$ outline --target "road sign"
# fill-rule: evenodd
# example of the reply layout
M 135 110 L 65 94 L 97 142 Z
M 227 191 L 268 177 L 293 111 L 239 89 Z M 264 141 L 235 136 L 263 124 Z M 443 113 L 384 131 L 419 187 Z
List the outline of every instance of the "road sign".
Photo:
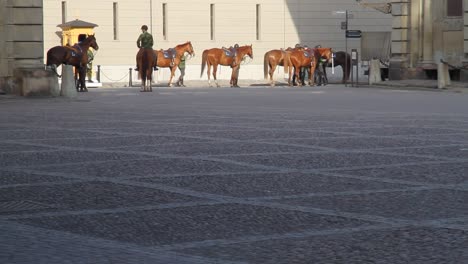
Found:
M 346 38 L 361 38 L 362 34 L 362 31 L 360 30 L 346 30 Z
M 347 22 L 343 22 L 345 21 L 341 22 L 341 28 L 342 30 L 346 30 L 347 28 Z

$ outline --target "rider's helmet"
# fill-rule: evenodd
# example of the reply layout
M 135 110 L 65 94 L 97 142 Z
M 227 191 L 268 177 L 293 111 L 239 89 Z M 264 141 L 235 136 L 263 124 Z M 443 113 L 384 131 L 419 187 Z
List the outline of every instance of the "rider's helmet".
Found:
M 146 25 L 142 25 L 141 29 L 144 30 L 148 30 L 148 26 Z

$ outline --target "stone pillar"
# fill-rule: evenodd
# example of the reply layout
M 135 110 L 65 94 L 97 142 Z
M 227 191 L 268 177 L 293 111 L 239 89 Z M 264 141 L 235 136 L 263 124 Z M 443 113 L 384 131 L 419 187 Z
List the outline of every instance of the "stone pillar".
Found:
M 409 65 L 409 58 L 410 60 L 409 52 L 410 42 L 409 38 L 410 32 L 410 7 L 411 3 L 410 0 L 405 1 L 392 1 L 392 13 L 393 17 L 392 30 L 392 46 L 391 48 L 392 52 L 390 60 L 389 71 L 389 80 L 399 80 L 405 78 L 405 73 Z
M 5 37 L 0 40 L 0 89 L 7 93 L 22 95 L 31 95 L 35 94 L 48 95 L 54 95 L 57 91 L 57 86 L 53 85 L 53 75 L 49 72 L 44 70 L 43 45 L 43 4 L 42 0 L 0 0 L 0 32 Z
M 462 60 L 462 65 L 466 68 L 468 68 L 468 0 L 463 0 L 463 6 L 464 10 L 463 14 L 464 18 L 464 33 L 463 31 L 464 37 L 464 57 Z M 460 81 L 467 82 L 468 82 L 468 71 L 464 70 L 463 69 L 460 73 Z
M 422 33 L 423 35 L 421 40 L 422 42 L 421 49 L 422 47 L 422 56 L 421 67 L 428 67 L 433 69 L 435 65 L 434 59 L 433 38 L 434 34 L 433 33 L 433 23 L 434 23 L 433 19 L 432 0 L 422 0 Z

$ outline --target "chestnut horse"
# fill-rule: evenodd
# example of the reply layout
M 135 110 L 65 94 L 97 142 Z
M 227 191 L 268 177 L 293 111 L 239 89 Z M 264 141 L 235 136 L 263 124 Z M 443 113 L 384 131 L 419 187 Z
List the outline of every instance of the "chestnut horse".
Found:
M 346 80 L 349 80 L 350 75 L 351 63 L 351 56 L 350 54 L 343 51 L 339 51 L 335 53 L 334 52 L 333 62 L 334 66 L 340 66 L 343 70 L 343 74 L 342 83 L 345 83 Z M 328 79 L 326 73 L 326 67 L 332 67 L 332 64 L 330 60 L 329 63 L 324 63 L 323 65 L 323 69 L 325 77 L 325 81 L 328 82 Z
M 139 70 L 138 77 L 141 81 L 141 92 L 152 92 L 152 81 L 153 69 L 153 65 L 155 65 L 153 49 L 150 48 L 148 49 L 143 48 L 143 51 L 141 55 L 137 59 L 137 65 Z
M 54 72 L 59 76 L 56 69 L 62 64 L 71 65 L 77 69 L 79 73 L 79 82 L 76 83 L 76 90 L 80 86 L 80 91 L 88 91 L 85 82 L 87 65 L 88 61 L 88 57 L 87 52 L 90 47 L 98 51 L 99 47 L 96 41 L 95 34 L 88 36 L 85 40 L 72 46 L 57 46 L 50 48 L 47 52 L 47 59 L 46 66 L 51 67 Z
M 216 48 L 208 49 L 203 51 L 201 69 L 201 73 L 200 77 L 202 77 L 206 64 L 207 68 L 208 82 L 211 88 L 211 81 L 210 77 L 211 73 L 211 67 L 213 67 L 213 77 L 217 87 L 221 87 L 220 86 L 217 81 L 217 76 L 216 76 L 218 65 L 228 66 L 235 65 L 232 69 L 231 79 L 230 83 L 232 87 L 238 87 L 237 84 L 240 65 L 245 56 L 249 56 L 253 60 L 253 54 L 252 45 L 245 45 L 237 48 L 237 53 L 235 57 L 226 56 L 224 49 Z
M 317 64 L 318 66 L 319 59 L 325 59 L 325 63 L 327 63 L 333 58 L 333 53 L 331 48 L 313 48 L 315 49 L 295 50 L 291 51 L 290 59 L 291 63 L 291 67 L 294 67 L 294 73 L 296 76 L 300 76 L 300 71 L 301 67 L 306 67 L 308 71 L 309 79 L 309 85 L 314 85 L 314 75 Z M 290 74 L 289 75 L 289 79 L 288 83 L 290 84 L 291 76 L 291 70 L 289 69 Z
M 285 50 L 279 50 L 277 49 L 266 52 L 264 56 L 264 79 L 268 79 L 268 74 L 270 78 L 270 85 L 275 87 L 275 82 L 273 79 L 273 75 L 278 65 L 284 67 L 284 73 L 288 73 L 291 64 L 290 57 L 291 51 L 298 49 L 303 49 L 301 48 L 289 48 Z
M 154 50 L 157 56 L 157 66 L 163 68 L 169 68 L 171 73 L 168 85 L 170 88 L 172 85 L 172 81 L 175 75 L 175 73 L 176 69 L 177 69 L 182 57 L 187 52 L 190 56 L 194 56 L 195 54 L 193 47 L 190 41 L 187 42 L 182 44 L 177 45 L 175 48 L 176 54 L 174 59 L 170 58 L 165 58 L 164 55 L 164 51 L 162 50 Z

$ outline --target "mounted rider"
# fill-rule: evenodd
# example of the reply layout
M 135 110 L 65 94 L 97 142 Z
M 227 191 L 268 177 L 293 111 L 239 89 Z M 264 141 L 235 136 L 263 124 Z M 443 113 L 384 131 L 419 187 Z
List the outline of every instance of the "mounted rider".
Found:
M 147 32 L 148 28 L 146 24 L 141 27 L 142 32 L 137 40 L 137 46 L 140 50 L 137 54 L 136 60 L 137 62 L 137 66 L 134 71 L 138 71 L 138 59 L 141 58 L 144 49 L 149 49 L 153 50 L 153 36 L 149 33 Z M 155 62 L 153 67 L 156 72 L 158 70 L 157 65 L 157 56 L 155 52 L 153 51 L 154 60 Z

